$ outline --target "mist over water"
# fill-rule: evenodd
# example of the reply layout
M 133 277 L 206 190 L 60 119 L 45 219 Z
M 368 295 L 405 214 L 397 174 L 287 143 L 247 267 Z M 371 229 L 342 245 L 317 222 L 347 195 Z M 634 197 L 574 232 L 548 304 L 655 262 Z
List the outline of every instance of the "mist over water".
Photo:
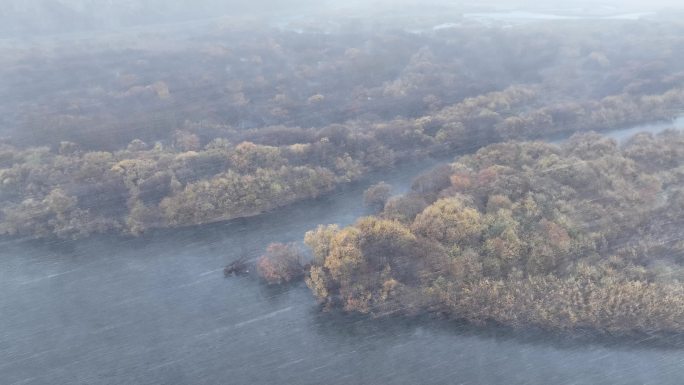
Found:
M 471 2 L 436 1 L 38 0 L 3 0 L 0 13 L 0 384 L 341 384 L 680 385 L 684 376 L 684 326 L 680 318 L 684 277 L 684 133 L 684 5 L 675 0 L 498 0 Z M 288 276 L 286 262 L 265 265 L 273 244 L 296 248 L 299 269 Z M 304 238 L 306 233 L 327 224 L 338 224 L 319 252 Z M 242 260 L 235 275 L 224 274 L 224 268 Z

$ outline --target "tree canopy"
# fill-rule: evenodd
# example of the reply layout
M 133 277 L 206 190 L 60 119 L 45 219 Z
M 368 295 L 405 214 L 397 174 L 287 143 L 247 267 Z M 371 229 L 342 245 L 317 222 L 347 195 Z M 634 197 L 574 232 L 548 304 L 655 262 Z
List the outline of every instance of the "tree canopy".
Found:
M 680 332 L 684 330 L 684 243 L 679 240 L 684 210 L 682 167 L 684 159 L 684 134 L 677 130 L 656 135 L 638 134 L 621 146 L 614 141 L 595 134 L 576 135 L 559 146 L 537 142 L 508 142 L 487 146 L 450 164 L 451 184 L 436 192 L 412 192 L 402 199 L 422 199 L 427 204 L 416 216 L 398 216 L 392 200 L 379 215 L 362 219 L 348 228 L 324 227 L 307 234 L 307 243 L 314 248 L 317 256 L 306 281 L 316 297 L 328 308 L 340 307 L 348 311 L 378 315 L 432 312 L 477 323 L 493 322 L 517 327 L 532 326 L 555 329 L 589 328 L 605 332 Z M 645 153 L 655 156 L 643 162 Z

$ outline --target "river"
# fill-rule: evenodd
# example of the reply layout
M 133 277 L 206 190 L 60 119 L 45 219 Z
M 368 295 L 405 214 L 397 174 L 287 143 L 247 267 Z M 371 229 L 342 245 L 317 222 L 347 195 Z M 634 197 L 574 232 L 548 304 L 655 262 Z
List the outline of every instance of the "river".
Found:
M 320 223 L 348 224 L 367 213 L 361 204 L 362 193 L 370 181 L 349 186 L 334 195 L 272 211 L 261 216 L 193 228 L 158 231 L 139 238 L 96 237 L 76 242 L 2 241 L 0 253 L 0 383 L 5 384 L 383 384 L 639 384 L 680 385 L 684 376 L 684 350 L 683 346 L 553 335 L 546 333 L 483 329 L 434 320 L 377 320 L 321 313 L 303 283 L 277 289 L 265 286 L 252 276 L 224 279 L 221 267 L 240 256 L 256 257 L 270 242 L 299 241 L 305 231 Z M 437 163 L 433 160 L 409 163 L 394 171 L 373 175 L 394 185 L 397 194 L 406 190 L 414 176 Z M 623 140 L 625 133 L 647 130 L 655 133 L 673 124 L 655 124 L 609 134 Z M 674 123 L 684 128 L 684 119 Z

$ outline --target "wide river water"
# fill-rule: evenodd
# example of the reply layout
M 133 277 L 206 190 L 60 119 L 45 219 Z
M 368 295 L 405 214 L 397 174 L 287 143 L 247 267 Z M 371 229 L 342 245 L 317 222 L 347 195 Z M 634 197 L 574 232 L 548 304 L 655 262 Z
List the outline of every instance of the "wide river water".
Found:
M 138 238 L 98 237 L 76 242 L 3 241 L 0 246 L 0 384 L 344 384 L 540 384 L 639 384 L 680 385 L 684 383 L 684 347 L 674 344 L 556 335 L 538 332 L 483 329 L 434 320 L 369 320 L 364 318 L 321 313 L 304 284 L 278 288 L 267 287 L 251 276 L 224 279 L 221 267 L 240 256 L 257 257 L 270 242 L 300 241 L 304 232 L 321 223 L 349 224 L 366 214 L 360 199 L 369 182 L 352 185 L 331 196 L 277 210 L 260 216 L 201 227 L 160 231 Z M 413 177 L 435 164 L 434 159 L 402 165 L 397 170 L 372 176 L 394 184 L 397 194 L 407 189 Z M 657 132 L 673 124 L 654 124 L 611 133 L 617 140 L 637 131 Z M 683 119 L 674 124 L 684 128 Z

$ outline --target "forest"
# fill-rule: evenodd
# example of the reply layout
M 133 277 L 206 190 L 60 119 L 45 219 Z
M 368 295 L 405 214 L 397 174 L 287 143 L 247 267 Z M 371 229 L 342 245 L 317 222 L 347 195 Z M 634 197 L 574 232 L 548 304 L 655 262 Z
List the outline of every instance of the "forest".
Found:
M 618 20 L 604 23 L 571 22 L 550 26 L 542 22 L 503 29 L 464 22 L 453 28 L 410 31 L 393 27 L 360 25 L 335 31 L 273 28 L 257 31 L 242 24 L 223 26 L 199 38 L 177 39 L 160 35 L 135 44 L 91 45 L 11 50 L 2 59 L 2 74 L 8 85 L 0 93 L 3 103 L 0 107 L 0 231 L 2 235 L 41 238 L 78 238 L 97 233 L 140 234 L 150 229 L 196 225 L 255 215 L 290 203 L 319 197 L 376 171 L 428 156 L 452 157 L 500 141 L 561 138 L 576 132 L 603 131 L 676 117 L 684 108 L 684 25 L 675 21 L 642 22 Z
M 589 329 L 609 333 L 671 333 L 684 331 L 684 241 L 680 238 L 684 215 L 684 133 L 672 129 L 657 135 L 637 134 L 621 145 L 596 133 L 578 134 L 558 146 L 536 141 L 495 143 L 416 178 L 409 194 L 389 198 L 379 214 L 359 219 L 352 227 L 322 226 L 306 234 L 305 241 L 315 255 L 306 283 L 325 308 L 380 316 L 430 313 L 480 324 L 492 323 L 514 327 L 533 326 L 557 330 Z M 367 198 L 382 196 L 383 186 L 370 188 Z

